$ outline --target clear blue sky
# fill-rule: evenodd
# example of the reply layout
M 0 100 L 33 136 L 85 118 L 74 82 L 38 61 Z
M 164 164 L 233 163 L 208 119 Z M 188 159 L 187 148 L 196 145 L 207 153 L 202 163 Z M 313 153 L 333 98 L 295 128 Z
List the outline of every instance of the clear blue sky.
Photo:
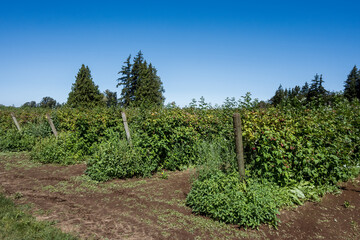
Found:
M 38 103 L 44 96 L 50 96 L 60 102 L 66 101 L 77 73 L 82 64 L 88 65 L 92 73 L 93 79 L 102 92 L 108 89 L 120 93 L 120 89 L 116 88 L 118 72 L 129 54 L 135 55 L 140 49 L 144 53 L 144 57 L 156 67 L 164 85 L 166 102 L 175 101 L 180 107 L 190 103 L 192 98 L 198 99 L 203 95 L 207 102 L 222 104 L 226 97 L 240 98 L 247 92 L 251 92 L 253 97 L 264 101 L 272 97 L 280 83 L 286 88 L 310 82 L 316 73 L 323 74 L 326 90 L 343 91 L 343 83 L 354 65 L 360 65 L 360 1 L 330 1 L 303 0 L 299 1 L 226 1 L 190 1 L 186 0 L 178 1 L 75 1 L 32 1 L 0 0 L 0 104 L 19 106 L 28 101 L 34 100 Z

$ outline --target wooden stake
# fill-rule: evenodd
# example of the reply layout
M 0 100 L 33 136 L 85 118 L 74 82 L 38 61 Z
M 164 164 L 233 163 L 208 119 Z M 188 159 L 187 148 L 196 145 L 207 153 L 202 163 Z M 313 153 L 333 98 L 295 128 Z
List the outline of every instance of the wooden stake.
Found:
M 128 125 L 126 116 L 125 112 L 122 112 L 122 117 L 125 130 L 128 142 L 130 146 L 132 146 L 131 137 L 130 138 L 130 133 Z
M 240 115 L 239 113 L 235 113 L 233 117 L 234 123 L 235 140 L 236 146 L 236 154 L 238 165 L 239 170 L 240 180 L 244 180 L 245 178 L 245 170 L 244 157 L 243 146 L 242 135 L 241 120 Z
M 11 113 L 11 116 L 19 132 L 20 130 L 21 132 L 21 129 L 19 123 L 18 123 L 14 114 L 15 113 Z
M 47 112 L 46 116 L 51 127 L 52 131 L 56 138 L 57 136 L 58 138 L 58 134 L 56 129 L 51 118 L 49 114 Z

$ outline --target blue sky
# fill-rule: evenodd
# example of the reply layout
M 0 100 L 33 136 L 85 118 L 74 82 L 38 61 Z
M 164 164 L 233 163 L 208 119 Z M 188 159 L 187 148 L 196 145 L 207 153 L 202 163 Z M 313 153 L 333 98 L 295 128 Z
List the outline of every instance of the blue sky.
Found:
M 213 104 L 222 104 L 226 97 L 239 98 L 249 91 L 255 99 L 265 100 L 270 99 L 280 84 L 286 88 L 310 82 L 316 73 L 323 74 L 326 89 L 334 91 L 343 90 L 343 83 L 354 65 L 360 65 L 360 1 L 306 1 L 226 1 L 140 1 L 35 1 L 0 0 L 0 104 L 19 106 L 31 100 L 38 102 L 45 96 L 50 96 L 60 102 L 66 101 L 77 73 L 82 64 L 88 65 L 92 73 L 93 79 L 102 92 L 108 89 L 120 93 L 120 89 L 116 88 L 118 72 L 129 54 L 135 55 L 140 49 L 146 59 L 156 67 L 164 85 L 166 102 L 174 101 L 181 106 L 187 105 L 194 98 L 198 99 L 202 96 Z

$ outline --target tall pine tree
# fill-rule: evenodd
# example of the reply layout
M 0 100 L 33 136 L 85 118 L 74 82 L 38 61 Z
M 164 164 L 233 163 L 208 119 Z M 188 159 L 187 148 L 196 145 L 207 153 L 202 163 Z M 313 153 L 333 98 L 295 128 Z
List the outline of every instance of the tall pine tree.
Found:
M 138 87 L 136 92 L 135 105 L 140 106 L 149 106 L 154 105 L 159 106 L 163 104 L 164 100 L 163 94 L 164 90 L 160 79 L 157 75 L 157 70 L 153 67 L 151 63 L 148 66 L 146 60 L 142 66 L 141 72 L 141 76 L 139 80 Z
M 356 90 L 358 99 L 360 100 L 360 68 L 358 72 L 358 77 L 356 83 Z
M 282 86 L 281 83 L 279 87 L 276 91 L 275 94 L 270 100 L 273 105 L 276 106 L 282 102 L 284 100 L 285 96 L 285 91 L 284 91 Z
M 311 83 L 307 96 L 307 100 L 308 102 L 322 100 L 325 98 L 328 92 L 327 91 L 323 86 L 324 81 L 323 80 L 322 75 L 319 75 L 317 73 L 312 81 L 312 85 Z
M 359 86 L 360 76 L 359 78 L 360 73 L 359 73 L 357 68 L 356 65 L 355 65 L 348 76 L 346 82 L 345 80 L 344 89 L 344 96 L 350 101 L 351 101 L 357 97 L 359 97 Z
M 146 61 L 144 64 L 144 60 L 143 55 L 141 51 L 139 51 L 137 55 L 134 57 L 132 66 L 131 71 L 130 81 L 131 85 L 131 100 L 132 102 L 130 104 L 137 107 L 140 106 L 139 102 L 141 101 L 140 100 L 138 96 L 138 90 L 140 86 L 141 82 L 142 79 L 146 77 L 145 75 L 146 73 Z
M 159 76 L 157 76 L 157 71 L 155 67 L 153 67 L 151 63 L 149 64 L 144 60 L 143 55 L 140 50 L 133 60 L 133 62 L 131 65 L 130 60 L 131 56 L 130 55 L 119 73 L 122 74 L 122 77 L 118 78 L 119 84 L 118 82 L 117 86 L 123 86 L 121 93 L 120 101 L 122 106 L 126 107 L 131 106 L 158 106 L 163 104 L 165 99 L 163 95 L 164 90 L 162 84 L 161 80 Z
M 304 87 L 303 85 L 300 92 L 301 96 L 306 98 L 308 94 L 309 90 L 309 86 L 307 82 L 305 82 Z
M 131 74 L 132 64 L 130 63 L 131 55 L 130 55 L 124 63 L 126 65 L 122 66 L 122 70 L 117 73 L 122 75 L 123 76 L 117 79 L 119 83 L 115 86 L 117 87 L 122 86 L 121 94 L 121 98 L 119 99 L 122 105 L 126 107 L 130 105 L 130 104 L 134 99 L 133 100 L 134 93 L 133 91 L 134 89 L 132 85 L 131 78 Z
M 91 73 L 89 68 L 83 64 L 77 75 L 75 83 L 72 85 L 72 89 L 68 97 L 67 104 L 72 107 L 80 107 L 91 108 L 97 106 L 105 106 L 104 97 L 100 92 L 97 85 L 95 85 L 91 76 Z
M 108 88 L 106 91 L 105 89 L 104 95 L 104 99 L 107 107 L 116 107 L 118 103 L 117 97 L 117 93 L 115 92 L 111 92 Z

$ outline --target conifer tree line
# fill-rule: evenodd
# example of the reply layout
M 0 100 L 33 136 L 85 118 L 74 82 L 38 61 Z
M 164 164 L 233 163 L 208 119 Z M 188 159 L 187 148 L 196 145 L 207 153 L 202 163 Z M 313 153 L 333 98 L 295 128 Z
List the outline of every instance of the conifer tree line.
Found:
M 130 62 L 131 58 L 131 54 L 127 59 L 118 74 L 121 74 L 121 77 L 117 79 L 118 83 L 116 87 L 122 86 L 121 95 L 120 99 L 117 99 L 117 93 L 107 90 L 103 93 L 100 92 L 98 87 L 93 81 L 89 67 L 83 64 L 79 70 L 68 98 L 67 105 L 71 107 L 77 107 L 92 108 L 98 106 L 114 107 L 118 105 L 125 107 L 133 106 L 134 107 L 140 107 L 159 106 L 163 105 L 165 99 L 163 95 L 164 89 L 159 76 L 157 76 L 157 70 L 153 65 L 145 60 L 141 51 L 139 51 L 132 63 Z
M 277 105 L 283 103 L 298 104 L 302 104 L 315 103 L 322 104 L 331 103 L 333 96 L 336 94 L 327 90 L 323 87 L 324 81 L 322 75 L 316 74 L 310 85 L 306 82 L 302 87 L 296 85 L 294 88 L 284 89 L 281 84 L 276 91 L 274 96 L 270 99 L 270 103 L 276 106 Z M 353 101 L 356 98 L 360 100 L 360 70 L 358 70 L 356 66 L 354 66 L 347 78 L 344 84 L 344 95 L 349 101 Z
M 105 92 L 101 93 L 98 86 L 94 83 L 89 67 L 82 64 L 77 74 L 76 79 L 71 88 L 66 105 L 77 108 L 78 107 L 92 108 L 98 106 L 117 107 L 115 106 L 128 107 L 139 107 L 162 106 L 165 99 L 163 95 L 164 91 L 163 84 L 160 78 L 157 74 L 156 68 L 145 60 L 140 50 L 131 63 L 131 54 L 126 60 L 118 73 L 120 76 L 117 80 L 116 87 L 122 87 L 119 100 L 116 93 L 106 89 Z M 309 85 L 306 81 L 302 87 L 296 85 L 294 88 L 284 89 L 281 84 L 275 93 L 275 95 L 267 102 L 273 105 L 288 103 L 295 105 L 301 104 L 305 105 L 310 103 L 325 104 L 331 104 L 336 93 L 328 91 L 324 87 L 323 75 L 316 74 Z M 345 80 L 343 94 L 349 101 L 360 100 L 360 70 L 355 65 Z M 39 103 L 32 101 L 24 103 L 21 107 L 33 107 L 54 108 L 63 106 L 65 104 L 59 104 L 52 98 L 47 96 Z

